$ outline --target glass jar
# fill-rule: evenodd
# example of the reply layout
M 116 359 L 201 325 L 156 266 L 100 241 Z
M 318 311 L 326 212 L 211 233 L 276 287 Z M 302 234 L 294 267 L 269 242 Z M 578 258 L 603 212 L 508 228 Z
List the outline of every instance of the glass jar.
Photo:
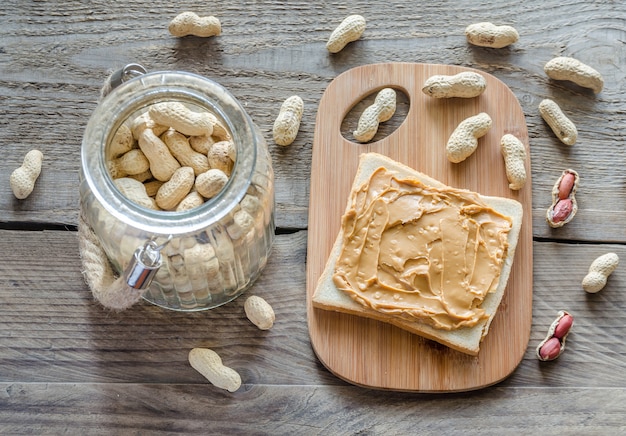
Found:
M 81 153 L 80 195 L 81 205 L 86 221 L 95 233 L 115 270 L 121 275 L 133 258 L 135 251 L 149 243 L 160 244 L 162 263 L 144 295 L 146 301 L 170 309 L 187 311 L 209 309 L 231 301 L 251 286 L 266 264 L 274 238 L 274 178 L 270 155 L 261 133 L 237 100 L 222 86 L 204 77 L 184 72 L 156 72 L 138 76 L 118 86 L 102 99 L 89 120 L 83 138 Z M 236 156 L 228 182 L 218 194 L 197 207 L 182 212 L 147 209 L 128 199 L 118 190 L 108 169 L 107 157 L 114 135 L 123 124 L 128 125 L 139 116 L 147 112 L 150 106 L 163 102 L 179 102 L 194 110 L 211 112 L 227 130 L 235 146 Z

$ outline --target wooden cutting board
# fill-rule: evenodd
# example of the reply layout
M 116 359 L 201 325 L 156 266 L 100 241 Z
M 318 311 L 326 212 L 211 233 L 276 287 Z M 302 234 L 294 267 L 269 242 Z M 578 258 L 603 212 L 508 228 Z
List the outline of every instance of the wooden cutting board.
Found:
M 469 99 L 433 99 L 420 91 L 427 78 L 436 74 L 450 75 L 471 69 L 456 66 L 406 63 L 387 63 L 361 66 L 339 75 L 328 87 L 321 99 L 316 120 L 312 158 L 307 263 L 307 310 L 309 331 L 313 348 L 319 359 L 333 374 L 351 383 L 370 388 L 422 392 L 450 392 L 476 389 L 497 383 L 510 375 L 520 362 L 528 345 L 532 316 L 532 296 L 533 276 L 530 159 L 527 129 L 523 112 L 515 96 L 503 82 L 482 71 L 489 85 L 480 97 Z M 478 356 L 472 357 L 419 337 L 387 324 L 350 315 L 313 308 L 311 298 L 338 233 L 361 152 L 381 153 L 454 187 L 470 189 L 485 195 L 514 198 L 523 205 L 524 217 L 511 273 L 505 295 Z M 345 139 L 340 132 L 342 122 L 348 112 L 365 97 L 385 87 L 391 87 L 407 95 L 410 105 L 406 118 L 396 130 L 380 141 L 360 145 Z M 461 121 L 480 112 L 487 112 L 493 119 L 492 129 L 479 142 L 477 151 L 461 164 L 449 163 L 445 153 L 445 145 L 450 134 Z M 499 140 L 508 132 L 521 139 L 527 149 L 527 182 L 520 192 L 509 190 Z

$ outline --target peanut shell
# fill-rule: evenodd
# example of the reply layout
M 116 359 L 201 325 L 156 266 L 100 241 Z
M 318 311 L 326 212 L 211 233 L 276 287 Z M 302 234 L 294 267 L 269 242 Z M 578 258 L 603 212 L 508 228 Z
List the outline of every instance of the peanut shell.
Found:
M 546 219 L 549 225 L 554 228 L 562 227 L 573 219 L 578 209 L 577 202 L 575 196 L 579 182 L 579 176 L 577 172 L 571 169 L 565 169 L 553 187 L 552 192 L 552 203 L 546 213 Z M 564 179 L 567 185 L 571 184 L 571 191 L 566 195 L 563 191 L 561 184 Z M 571 180 L 571 175 L 575 176 L 572 184 Z M 566 207 L 567 211 L 565 217 L 563 214 Z M 571 206 L 569 203 L 571 200 Z

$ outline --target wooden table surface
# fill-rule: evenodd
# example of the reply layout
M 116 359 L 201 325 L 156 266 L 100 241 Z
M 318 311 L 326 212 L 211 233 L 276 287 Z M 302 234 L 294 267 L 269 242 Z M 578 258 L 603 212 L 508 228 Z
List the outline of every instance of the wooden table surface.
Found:
M 626 430 L 626 267 L 620 265 L 599 294 L 584 293 L 580 283 L 593 259 L 613 251 L 626 261 L 626 173 L 624 166 L 626 131 L 626 6 L 625 2 L 571 0 L 418 2 L 369 0 L 352 2 L 258 1 L 38 1 L 4 0 L 0 12 L 0 252 L 0 434 L 496 434 L 541 432 L 545 434 L 617 434 Z M 525 358 L 509 378 L 494 386 L 466 393 L 436 394 L 378 391 L 355 386 L 336 378 L 318 361 L 310 345 L 306 314 L 305 279 L 311 150 L 317 106 L 326 87 L 339 74 L 356 66 L 381 62 L 445 63 L 476 68 L 495 75 L 513 90 L 525 113 L 530 139 L 532 174 L 534 267 L 532 330 Z M 270 331 L 259 331 L 243 315 L 244 297 L 215 310 L 197 313 L 170 312 L 143 302 L 123 312 L 110 312 L 95 302 L 82 277 L 77 242 L 79 152 L 83 130 L 98 101 L 100 89 L 108 73 L 133 61 L 151 70 L 184 70 L 207 76 L 227 87 L 243 104 L 268 141 L 276 176 L 276 244 L 266 269 L 249 293 L 262 296 L 275 307 L 276 323 Z M 576 218 L 562 229 L 552 229 L 544 222 L 553 183 L 565 168 L 577 169 L 581 177 Z M 208 384 L 186 361 L 189 349 L 200 346 L 212 348 L 243 377 L 243 386 L 233 394 Z M 601 71 L 606 86 L 599 95 L 573 85 L 549 80 L 542 70 L 547 60 L 560 55 L 575 57 Z M 522 37 L 513 47 L 497 50 L 468 46 L 463 32 L 467 24 L 481 21 L 515 25 Z M 282 100 L 296 93 L 304 99 L 305 111 L 299 135 L 290 147 L 279 147 L 271 141 L 271 129 Z M 554 362 L 540 363 L 534 353 L 559 309 L 571 311 L 576 320 L 564 354 Z M 171 37 L 167 30 L 169 20 L 184 9 L 220 18 L 223 34 L 209 39 Z M 45 158 L 42 173 L 30 198 L 16 201 L 8 184 L 9 175 L 33 147 L 43 151 Z M 555 98 L 578 127 L 579 141 L 572 147 L 559 143 L 536 109 L 543 98 Z M 347 14 L 362 14 L 369 24 L 362 39 L 333 56 L 324 45 L 331 31 Z M 398 124 L 381 127 L 380 136 L 390 133 Z

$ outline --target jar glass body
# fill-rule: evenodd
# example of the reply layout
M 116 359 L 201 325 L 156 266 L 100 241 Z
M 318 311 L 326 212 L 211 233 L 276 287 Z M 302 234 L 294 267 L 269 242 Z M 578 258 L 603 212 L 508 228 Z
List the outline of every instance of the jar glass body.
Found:
M 129 264 L 136 250 L 150 241 L 165 245 L 161 251 L 162 264 L 143 297 L 150 302 L 172 310 L 202 310 L 219 306 L 241 295 L 257 278 L 266 264 L 274 238 L 274 178 L 270 155 L 262 135 L 238 101 L 222 86 L 204 77 L 182 72 L 158 72 L 139 76 L 116 88 L 102 100 L 92 115 L 85 130 L 81 151 L 80 196 L 82 212 L 88 225 L 92 228 L 114 269 L 121 275 Z M 192 109 L 210 111 L 226 127 L 235 146 L 236 158 L 227 184 L 217 195 L 195 208 L 181 212 L 154 210 L 143 207 L 125 197 L 117 188 L 108 169 L 108 152 L 115 134 L 123 124 L 128 124 L 147 111 L 150 106 L 161 102 L 180 102 Z

